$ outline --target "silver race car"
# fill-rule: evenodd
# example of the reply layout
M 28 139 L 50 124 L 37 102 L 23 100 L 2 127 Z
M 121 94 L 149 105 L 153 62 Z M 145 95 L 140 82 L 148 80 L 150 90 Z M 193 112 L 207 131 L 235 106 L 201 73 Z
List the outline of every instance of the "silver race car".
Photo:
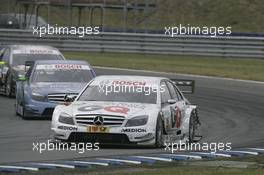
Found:
M 65 60 L 64 56 L 60 53 L 58 49 L 50 46 L 32 45 L 9 45 L 7 46 L 3 46 L 3 48 L 0 52 L 0 93 L 4 93 L 6 95 L 10 97 L 14 96 L 16 93 L 16 83 L 19 79 L 24 77 L 27 71 L 28 66 L 25 66 L 26 62 L 32 61 L 31 62 L 39 60 Z
M 194 89 L 194 81 L 190 80 L 171 80 L 166 78 L 160 77 L 132 76 L 99 76 L 90 81 L 75 99 L 68 98 L 66 105 L 58 105 L 55 109 L 53 114 L 51 128 L 54 139 L 69 142 L 87 142 L 105 144 L 109 143 L 118 145 L 122 144 L 151 145 L 157 147 L 163 146 L 168 142 L 194 142 L 195 134 L 197 128 L 200 124 L 196 106 L 191 104 L 184 96 L 182 92 L 191 93 Z M 180 91 L 178 86 L 185 86 L 184 91 Z

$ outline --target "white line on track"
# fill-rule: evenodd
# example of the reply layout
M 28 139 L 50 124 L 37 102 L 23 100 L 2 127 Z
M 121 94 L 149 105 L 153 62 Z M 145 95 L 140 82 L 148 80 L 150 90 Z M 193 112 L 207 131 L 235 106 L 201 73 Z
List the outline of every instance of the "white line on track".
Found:
M 192 152 L 190 153 L 196 154 L 205 155 L 209 155 L 221 157 L 233 157 L 229 154 L 219 153 L 212 153 L 198 152 Z
M 202 159 L 202 157 L 201 156 L 193 155 L 177 154 L 160 154 L 162 155 L 169 156 L 173 156 L 177 157 L 175 156 L 185 157 L 193 159 Z
M 32 167 L 17 166 L 0 166 L 0 168 L 14 169 L 20 169 L 33 171 L 37 171 L 40 169 Z
M 172 162 L 174 160 L 167 158 L 161 158 L 157 157 L 145 156 L 131 156 L 133 157 L 145 159 L 155 160 L 160 161 L 168 162 Z
M 141 162 L 139 161 L 128 160 L 120 159 L 115 159 L 101 158 L 97 158 L 100 160 L 112 161 L 117 162 L 127 163 L 136 164 L 141 164 Z
M 34 163 L 37 165 L 50 166 L 64 168 L 74 169 L 76 167 L 72 165 L 62 164 L 48 163 Z
M 230 150 L 232 151 L 225 151 L 226 153 L 230 152 L 230 153 L 234 152 L 232 153 L 239 153 L 246 154 L 255 155 L 259 155 L 259 153 L 258 152 L 246 151 L 234 151 Z
M 247 149 L 258 151 L 264 151 L 264 149 L 260 148 L 249 148 Z
M 88 161 L 73 161 L 74 163 L 87 164 L 94 165 L 107 166 L 110 164 L 106 163 L 96 162 Z
M 229 154 L 219 153 L 212 153 L 215 155 L 219 157 L 233 157 Z

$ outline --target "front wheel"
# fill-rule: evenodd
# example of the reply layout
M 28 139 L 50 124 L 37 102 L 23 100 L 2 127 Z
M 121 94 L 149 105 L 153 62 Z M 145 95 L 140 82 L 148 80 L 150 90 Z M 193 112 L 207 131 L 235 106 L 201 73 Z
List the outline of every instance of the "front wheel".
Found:
M 158 117 L 156 128 L 156 134 L 155 147 L 157 148 L 161 148 L 163 146 L 164 142 L 164 130 L 163 123 L 160 117 Z

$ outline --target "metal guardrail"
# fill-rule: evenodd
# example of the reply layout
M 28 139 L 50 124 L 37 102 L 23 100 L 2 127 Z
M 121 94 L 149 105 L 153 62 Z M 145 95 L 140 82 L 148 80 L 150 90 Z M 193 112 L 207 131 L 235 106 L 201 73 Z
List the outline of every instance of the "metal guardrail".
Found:
M 184 36 L 170 37 L 165 35 L 153 34 L 143 34 L 121 33 L 101 33 L 97 35 L 85 35 L 82 39 L 76 35 L 47 35 L 40 37 L 37 35 L 33 35 L 33 31 L 25 30 L 20 30 L 0 29 L 0 45 L 9 44 L 33 44 L 50 45 L 65 51 L 80 51 L 103 52 L 135 53 L 150 54 L 161 54 L 184 55 L 214 56 L 227 57 L 264 58 L 264 37 L 249 37 L 227 36 L 219 36 L 215 37 L 205 36 Z

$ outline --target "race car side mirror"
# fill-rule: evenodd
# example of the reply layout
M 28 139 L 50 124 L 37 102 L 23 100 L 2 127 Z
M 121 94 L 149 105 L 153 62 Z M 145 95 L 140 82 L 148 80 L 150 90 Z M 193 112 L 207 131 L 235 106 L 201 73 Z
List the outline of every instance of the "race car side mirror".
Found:
M 167 102 L 170 104 L 175 104 L 177 101 L 173 99 L 169 99 Z
M 75 100 L 76 96 L 77 95 L 65 95 L 64 100 L 64 102 L 69 103 L 73 102 Z

